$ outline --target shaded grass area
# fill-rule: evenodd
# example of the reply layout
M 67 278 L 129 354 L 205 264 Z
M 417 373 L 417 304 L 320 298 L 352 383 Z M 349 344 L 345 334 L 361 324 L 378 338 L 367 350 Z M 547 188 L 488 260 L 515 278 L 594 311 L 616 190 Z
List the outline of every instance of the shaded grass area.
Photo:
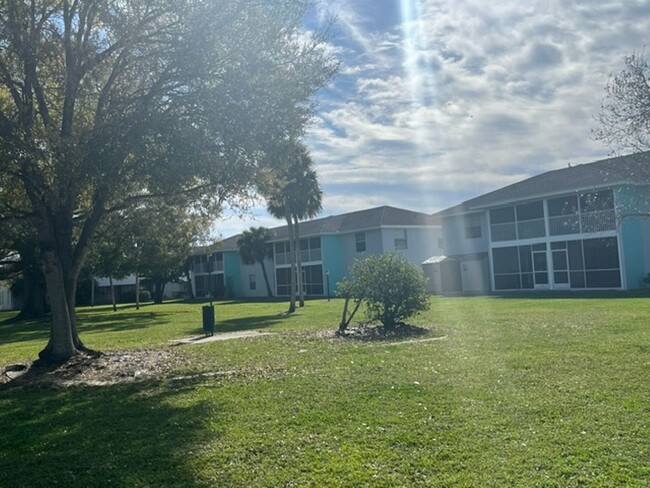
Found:
M 335 329 L 343 302 L 312 301 L 294 316 L 285 317 L 282 303 L 216 303 L 217 320 L 226 331 L 261 327 L 277 334 L 263 338 L 218 342 L 186 348 L 195 361 L 177 373 L 240 370 L 240 376 L 158 381 L 108 387 L 24 388 L 0 391 L 0 486 L 50 486 L 55 479 L 63 486 L 647 486 L 650 473 L 650 391 L 646 382 L 650 371 L 650 300 L 621 296 L 617 298 L 521 298 L 514 300 L 492 297 L 433 298 L 431 311 L 413 321 L 413 325 L 429 329 L 440 341 L 354 341 L 323 337 L 322 330 Z M 95 348 L 161 347 L 171 338 L 200 332 L 200 306 L 191 303 L 144 307 L 139 313 L 125 308 L 119 321 L 109 311 L 82 309 L 82 338 Z M 28 353 L 23 344 L 39 345 L 41 330 L 33 324 L 20 341 L 8 341 L 21 331 L 0 325 L 0 358 Z

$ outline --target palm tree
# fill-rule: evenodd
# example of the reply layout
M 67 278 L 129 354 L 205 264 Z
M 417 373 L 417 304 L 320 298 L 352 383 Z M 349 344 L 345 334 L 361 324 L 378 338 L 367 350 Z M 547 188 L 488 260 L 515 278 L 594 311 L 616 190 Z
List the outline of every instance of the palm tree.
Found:
M 263 227 L 252 227 L 247 231 L 243 232 L 237 243 L 242 260 L 246 264 L 252 264 L 259 263 L 262 269 L 268 297 L 272 297 L 273 295 L 264 261 L 267 258 L 271 258 L 273 254 L 271 252 L 268 244 L 271 234 L 269 230 Z
M 298 280 L 298 287 L 301 307 L 305 305 L 302 281 L 302 263 L 300 257 L 300 237 L 299 224 L 300 220 L 315 217 L 321 211 L 323 194 L 318 183 L 318 177 L 308 149 L 300 141 L 296 141 L 280 149 L 280 169 L 276 170 L 267 184 L 264 192 L 267 198 L 267 210 L 273 217 L 286 220 L 289 237 L 289 249 L 291 265 L 291 298 L 289 312 L 295 311 L 296 276 Z
M 296 142 L 292 148 L 288 162 L 282 171 L 276 175 L 267 200 L 267 211 L 276 218 L 282 218 L 286 220 L 288 229 L 291 260 L 291 296 L 290 313 L 295 311 L 295 281 L 297 275 L 300 305 L 304 307 L 304 292 L 302 284 L 302 267 L 300 254 L 299 221 L 316 216 L 322 210 L 322 192 L 319 185 L 317 175 L 307 148 L 301 142 Z
M 292 200 L 291 211 L 294 223 L 294 237 L 296 242 L 297 252 L 297 270 L 299 294 L 299 306 L 304 307 L 304 288 L 302 282 L 302 264 L 300 242 L 299 221 L 316 217 L 322 211 L 322 191 L 319 185 L 317 175 L 310 157 L 306 153 L 306 158 L 301 160 L 301 166 L 296 168 L 295 179 L 295 185 L 287 190 L 292 193 L 291 200 Z
M 290 304 L 288 313 L 294 313 L 296 308 L 295 303 L 296 273 L 295 244 L 293 230 L 292 217 L 286 204 L 282 190 L 285 186 L 283 181 L 276 181 L 273 185 L 273 189 L 267 198 L 267 211 L 274 217 L 278 219 L 285 219 L 287 223 L 290 251 Z

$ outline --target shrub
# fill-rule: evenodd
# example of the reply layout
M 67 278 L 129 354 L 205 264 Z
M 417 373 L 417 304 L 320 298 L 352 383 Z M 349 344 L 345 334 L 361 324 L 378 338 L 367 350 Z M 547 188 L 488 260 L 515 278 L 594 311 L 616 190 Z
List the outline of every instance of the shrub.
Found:
M 118 298 L 119 303 L 135 303 L 136 300 L 135 295 L 135 290 L 131 290 L 120 294 L 119 299 Z M 140 303 L 145 303 L 151 301 L 151 294 L 148 290 L 142 289 L 139 291 Z
M 386 329 L 393 329 L 397 324 L 414 315 L 429 308 L 430 303 L 426 287 L 426 278 L 420 269 L 413 265 L 403 257 L 393 252 L 381 255 L 373 255 L 363 260 L 354 261 L 350 268 L 350 281 L 348 293 L 354 298 L 364 300 L 366 304 L 366 314 L 371 321 L 380 321 Z

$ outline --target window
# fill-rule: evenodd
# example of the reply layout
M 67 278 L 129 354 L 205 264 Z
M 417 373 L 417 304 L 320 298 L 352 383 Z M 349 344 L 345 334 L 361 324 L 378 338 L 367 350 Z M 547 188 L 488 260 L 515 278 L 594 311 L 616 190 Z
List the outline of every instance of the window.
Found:
M 404 250 L 408 248 L 407 237 L 406 229 L 402 230 L 396 231 L 396 235 L 394 241 L 395 249 L 398 250 Z
M 465 237 L 468 239 L 478 238 L 482 237 L 481 222 L 480 214 L 469 214 L 464 216 L 465 224 Z
M 365 252 L 366 250 L 366 239 L 365 232 L 358 232 L 355 234 L 355 238 L 356 252 Z
M 290 263 L 290 249 L 289 242 L 282 242 L 274 244 L 275 255 L 275 259 L 276 265 L 281 265 Z
M 323 277 L 322 266 L 320 265 L 303 266 L 303 284 L 305 292 L 308 296 L 319 295 L 324 295 Z
M 290 295 L 291 286 L 290 285 L 291 267 L 287 267 L 285 268 L 280 268 L 276 269 L 276 274 L 277 294 L 280 296 L 286 296 Z
M 322 259 L 320 237 L 316 237 L 314 238 L 306 238 L 300 240 L 300 255 L 302 262 L 306 262 L 321 261 Z
M 210 275 L 200 275 L 195 277 L 195 292 L 197 297 L 209 297 L 207 296 L 219 297 L 223 296 L 225 291 L 224 282 L 224 274 L 212 274 Z
M 603 190 L 605 191 L 600 191 L 582 194 L 580 196 L 580 209 L 582 213 L 606 210 L 614 209 L 613 191 L 609 190 Z
M 551 217 L 563 215 L 574 215 L 578 213 L 577 196 L 568 196 L 548 200 L 548 206 L 549 216 Z
M 322 266 L 320 265 L 310 265 L 302 267 L 303 277 L 303 289 L 307 295 L 323 295 L 324 292 Z M 290 267 L 280 268 L 276 269 L 277 291 L 278 296 L 288 296 L 291 290 L 290 281 L 291 276 Z
M 517 221 L 522 221 L 538 219 L 544 219 L 544 214 L 543 205 L 542 201 L 535 202 L 517 205 L 516 210 Z
M 515 240 L 517 235 L 516 233 L 515 212 L 514 207 L 504 207 L 506 208 L 492 209 L 489 214 L 490 218 L 491 239 L 493 242 L 502 241 Z
M 254 274 L 249 274 L 249 288 L 251 291 L 255 291 L 256 289 L 256 275 Z

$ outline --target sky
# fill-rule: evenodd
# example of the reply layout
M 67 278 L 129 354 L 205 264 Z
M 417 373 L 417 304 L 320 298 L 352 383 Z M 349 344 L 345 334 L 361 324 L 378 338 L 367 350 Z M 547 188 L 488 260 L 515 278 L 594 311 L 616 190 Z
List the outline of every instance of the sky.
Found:
M 321 0 L 313 14 L 323 26 L 334 16 L 336 21 L 327 46 L 341 60 L 341 72 L 319 93 L 319 107 L 305 138 L 317 169 L 324 194 L 322 217 L 386 204 L 430 214 L 484 193 L 549 170 L 602 159 L 612 151 L 591 135 L 609 77 L 623 68 L 623 56 L 643 51 L 649 39 L 650 0 L 536 0 Z M 216 233 L 225 238 L 253 226 L 275 227 L 283 224 L 267 215 L 262 201 L 242 217 L 226 215 L 215 224 Z

